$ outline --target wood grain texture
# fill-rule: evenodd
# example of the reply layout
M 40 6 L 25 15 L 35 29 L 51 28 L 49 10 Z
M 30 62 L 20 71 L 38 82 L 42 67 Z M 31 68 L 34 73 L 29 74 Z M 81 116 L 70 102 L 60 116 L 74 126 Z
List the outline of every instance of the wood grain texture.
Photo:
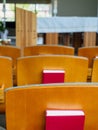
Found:
M 72 83 L 72 84 L 61 84 L 43 85 L 32 85 L 24 87 L 19 87 L 7 90 L 5 93 L 6 103 L 6 118 L 7 130 L 13 130 L 22 129 L 27 130 L 25 129 L 34 130 L 44 130 L 45 128 L 45 111 L 48 109 L 52 109 L 71 110 L 77 110 L 75 109 L 83 110 L 85 114 L 85 125 L 84 130 L 98 130 L 98 105 L 98 101 L 95 99 L 98 99 L 98 84 L 82 84 L 77 83 L 77 84 Z

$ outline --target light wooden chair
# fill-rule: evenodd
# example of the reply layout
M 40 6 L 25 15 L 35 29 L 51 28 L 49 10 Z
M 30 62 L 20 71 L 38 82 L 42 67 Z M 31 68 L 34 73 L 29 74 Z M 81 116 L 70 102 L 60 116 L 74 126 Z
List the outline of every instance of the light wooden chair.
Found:
M 85 82 L 87 81 L 88 65 L 88 59 L 83 57 L 72 56 L 64 55 L 38 55 L 36 56 L 30 56 L 22 57 L 17 59 L 17 83 L 18 87 L 20 85 L 33 84 L 42 83 L 42 72 L 44 69 L 57 70 L 63 70 L 65 71 L 65 75 L 64 82 Z
M 12 87 L 13 86 L 12 71 L 12 59 L 8 57 L 2 56 L 0 56 L 0 113 L 4 113 L 5 111 L 5 105 L 4 96 L 4 92 L 5 88 Z
M 92 46 L 88 47 L 82 47 L 78 49 L 78 56 L 83 56 L 88 58 L 89 62 L 89 68 L 92 68 L 93 64 L 93 57 L 94 59 L 97 55 L 98 57 L 98 47 L 96 46 Z
M 95 99 L 98 99 L 98 84 L 74 83 L 67 84 L 66 82 L 66 84 L 62 84 L 42 85 L 32 85 L 24 87 L 16 87 L 8 89 L 5 91 L 6 111 L 6 126 L 7 130 L 19 130 L 23 129 L 32 130 L 44 130 L 45 128 L 45 111 L 48 109 L 70 110 L 83 110 L 85 114 L 85 121 L 84 130 L 98 130 L 98 105 L 98 101 Z
M 93 61 L 93 66 L 92 73 L 92 77 L 91 81 L 94 82 L 98 82 L 98 58 L 94 58 Z
M 75 48 L 61 45 L 36 45 L 38 46 L 33 46 L 25 47 L 24 50 L 24 56 L 41 55 L 40 54 L 42 55 L 45 54 L 63 54 L 70 55 L 74 55 L 74 49 Z
M 87 67 L 89 67 L 88 72 L 88 79 L 90 82 L 92 73 L 93 62 L 93 60 L 97 55 L 98 57 L 98 47 L 96 46 L 91 46 L 89 47 L 82 47 L 78 49 L 78 56 L 83 56 L 88 58 L 89 62 L 89 66 Z
M 6 56 L 11 57 L 13 62 L 12 61 L 13 66 L 12 64 L 13 70 L 13 75 L 14 85 L 16 85 L 17 81 L 16 76 L 17 78 L 16 73 L 16 59 L 21 56 L 21 52 L 20 48 L 13 46 L 0 46 L 0 56 Z

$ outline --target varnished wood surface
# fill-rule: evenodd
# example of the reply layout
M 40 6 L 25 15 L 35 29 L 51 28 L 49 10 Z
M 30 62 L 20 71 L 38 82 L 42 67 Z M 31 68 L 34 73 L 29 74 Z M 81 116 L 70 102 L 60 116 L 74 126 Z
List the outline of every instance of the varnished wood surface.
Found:
M 41 55 L 40 54 L 42 55 L 47 54 L 61 54 L 70 55 L 74 55 L 74 47 L 71 47 L 59 45 L 36 45 L 38 46 L 34 46 L 24 47 L 24 56 Z
M 8 57 L 2 56 L 0 56 L 0 76 L 1 74 L 0 79 L 0 91 L 2 99 L 0 103 L 0 113 L 4 113 L 5 111 L 5 103 L 4 94 L 4 90 L 9 87 L 12 87 L 13 85 L 12 69 L 12 59 Z
M 20 86 L 18 85 L 35 84 L 42 83 L 42 72 L 44 69 L 57 70 L 64 70 L 65 72 L 64 82 L 85 82 L 87 81 L 88 67 L 88 59 L 83 57 L 67 55 L 38 55 L 36 56 L 30 56 L 22 57 L 17 59 L 17 85 Z
M 98 105 L 98 100 L 97 102 L 98 96 L 98 84 L 94 84 L 76 83 L 77 84 L 72 83 L 70 84 L 62 84 L 54 85 L 56 84 L 48 85 L 33 85 L 27 86 L 14 88 L 12 89 L 6 90 L 5 94 L 6 102 L 6 118 L 7 130 L 18 130 L 22 129 L 27 130 L 25 129 L 34 130 L 45 130 L 45 111 L 48 109 L 62 109 L 73 110 L 80 109 L 84 111 L 85 115 L 85 123 L 84 130 L 98 130 Z

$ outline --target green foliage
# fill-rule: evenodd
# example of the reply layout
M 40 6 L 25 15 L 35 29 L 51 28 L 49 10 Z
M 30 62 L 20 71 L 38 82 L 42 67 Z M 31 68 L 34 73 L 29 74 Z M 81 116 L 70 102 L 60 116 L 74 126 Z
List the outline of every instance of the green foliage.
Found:
M 3 23 L 4 22 L 0 21 L 0 31 L 3 32 L 4 32 L 5 28 Z

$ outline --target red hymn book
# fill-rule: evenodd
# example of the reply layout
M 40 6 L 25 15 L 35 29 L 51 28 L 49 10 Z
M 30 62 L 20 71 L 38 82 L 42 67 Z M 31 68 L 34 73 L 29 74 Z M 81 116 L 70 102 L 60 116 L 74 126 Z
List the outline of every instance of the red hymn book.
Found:
M 65 71 L 63 70 L 43 70 L 43 78 L 41 79 L 43 79 L 42 83 L 64 83 Z
M 46 130 L 84 130 L 84 125 L 85 115 L 83 111 L 81 110 L 46 110 Z

